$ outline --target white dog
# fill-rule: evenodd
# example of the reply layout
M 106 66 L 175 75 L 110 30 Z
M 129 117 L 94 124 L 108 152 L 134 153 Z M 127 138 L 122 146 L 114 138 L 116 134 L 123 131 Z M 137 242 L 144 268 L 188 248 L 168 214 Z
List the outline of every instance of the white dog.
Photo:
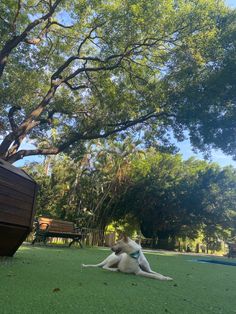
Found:
M 111 271 L 118 271 L 126 273 L 133 273 L 137 275 L 146 277 L 161 280 L 172 280 L 172 278 L 164 276 L 151 270 L 150 266 L 142 251 L 140 247 L 136 242 L 125 236 L 120 240 L 111 248 L 114 253 L 108 256 L 105 260 L 98 264 L 94 265 L 86 265 L 82 264 L 82 267 L 101 267 L 104 269 Z

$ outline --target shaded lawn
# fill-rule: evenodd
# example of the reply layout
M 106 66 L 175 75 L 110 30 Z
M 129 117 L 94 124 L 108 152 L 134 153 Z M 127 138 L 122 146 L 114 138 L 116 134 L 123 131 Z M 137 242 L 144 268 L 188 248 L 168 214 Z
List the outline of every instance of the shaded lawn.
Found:
M 149 313 L 156 313 L 193 314 L 210 313 L 219 314 L 236 313 L 236 267 L 211 264 L 202 264 L 189 261 L 192 256 L 165 255 L 157 253 L 150 253 L 146 255 L 153 269 L 163 274 L 168 275 L 174 278 L 174 282 L 165 282 L 119 273 L 115 273 L 96 268 L 81 269 L 81 263 L 98 263 L 111 252 L 106 250 L 96 249 L 85 249 L 58 247 L 38 247 L 22 246 L 13 259 L 1 259 L 0 264 L 0 314 L 20 313 L 24 314 L 31 313 L 99 313 Z

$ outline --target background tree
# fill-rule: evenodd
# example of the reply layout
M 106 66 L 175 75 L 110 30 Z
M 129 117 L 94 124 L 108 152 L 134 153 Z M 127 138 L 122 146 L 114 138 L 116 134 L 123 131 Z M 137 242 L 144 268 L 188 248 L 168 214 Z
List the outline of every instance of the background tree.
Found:
M 61 219 L 66 219 L 76 221 L 81 225 L 100 229 L 104 230 L 107 224 L 113 219 L 115 210 L 113 205 L 116 201 L 120 194 L 124 192 L 130 180 L 129 176 L 130 164 L 135 155 L 139 153 L 130 139 L 126 139 L 124 144 L 117 143 L 112 143 L 104 145 L 97 143 L 96 147 L 87 147 L 87 152 L 81 160 L 76 161 L 65 155 L 63 155 L 52 158 L 47 157 L 42 165 L 31 164 L 26 167 L 27 172 L 34 176 L 40 186 L 37 205 L 37 215 L 46 215 Z
M 121 139 L 129 134 L 143 137 L 149 145 L 153 141 L 166 145 L 170 128 L 178 139 L 183 139 L 184 130 L 197 128 L 199 123 L 205 127 L 210 125 L 205 116 L 196 118 L 194 110 L 186 117 L 189 108 L 194 106 L 188 97 L 183 98 L 184 94 L 199 81 L 200 73 L 207 71 L 216 56 L 215 51 L 220 51 L 223 40 L 222 34 L 227 27 L 227 34 L 232 34 L 230 16 L 234 13 L 225 7 L 223 1 L 214 0 L 188 1 L 179 0 L 175 1 L 157 0 L 136 2 L 115 0 L 98 2 L 94 0 L 68 1 L 58 0 L 34 1 L 34 0 L 11 2 L 4 0 L 0 3 L 1 15 L 0 63 L 1 73 L 0 93 L 1 101 L 1 126 L 2 142 L 0 146 L 0 157 L 12 162 L 27 156 L 40 154 L 44 155 L 57 154 L 63 151 L 83 155 L 87 141 L 99 138 L 115 137 Z M 21 144 L 26 139 L 34 141 L 36 149 L 21 149 Z M 212 104 L 205 103 L 204 109 L 214 120 L 215 115 L 211 116 Z M 218 113 L 225 113 L 226 107 L 216 104 Z M 224 36 L 224 44 L 231 43 L 232 35 Z M 206 137 L 207 132 L 201 132 L 199 138 Z M 201 94 L 201 88 L 196 90 Z M 56 137 L 52 136 L 56 130 Z
M 191 159 L 184 163 L 179 156 L 174 156 L 156 153 L 155 151 L 149 151 L 143 159 L 138 159 L 134 165 L 131 184 L 128 188 L 125 194 L 121 196 L 121 201 L 116 206 L 123 209 L 123 214 L 128 212 L 133 214 L 137 218 L 140 223 L 141 230 L 145 237 L 153 238 L 153 243 L 158 243 L 158 247 L 167 248 L 173 248 L 177 238 L 197 238 L 200 231 L 204 233 L 208 242 L 218 239 L 224 239 L 230 235 L 230 228 L 232 228 L 233 213 L 236 207 L 235 198 L 236 173 L 233 168 L 220 169 L 217 165 Z
M 67 220 L 74 220 L 78 217 L 79 205 L 79 200 L 77 194 L 77 187 L 78 179 L 81 175 L 82 171 L 82 166 L 77 164 L 67 156 L 62 156 L 55 158 L 51 158 L 47 157 L 42 164 L 29 164 L 24 168 L 36 179 L 39 186 L 39 190 L 37 195 L 36 208 L 36 214 L 46 216 Z

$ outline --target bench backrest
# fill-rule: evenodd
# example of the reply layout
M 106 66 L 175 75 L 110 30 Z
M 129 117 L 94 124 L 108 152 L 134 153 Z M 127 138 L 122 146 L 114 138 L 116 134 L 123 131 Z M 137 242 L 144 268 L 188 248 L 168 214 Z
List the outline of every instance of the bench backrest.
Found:
M 73 233 L 75 231 L 74 227 L 74 223 L 72 222 L 65 221 L 52 219 L 50 218 L 49 218 L 42 217 L 38 218 L 39 225 L 41 230 L 46 230 L 49 224 L 49 226 L 48 231 L 55 232 L 71 232 Z

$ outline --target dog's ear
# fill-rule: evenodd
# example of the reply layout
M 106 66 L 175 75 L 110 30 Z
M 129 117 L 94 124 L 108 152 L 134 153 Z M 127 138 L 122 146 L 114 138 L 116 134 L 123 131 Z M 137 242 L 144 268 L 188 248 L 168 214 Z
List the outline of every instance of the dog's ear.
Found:
M 123 238 L 124 242 L 126 242 L 127 244 L 128 240 L 129 240 L 127 235 L 125 234 L 123 234 Z

